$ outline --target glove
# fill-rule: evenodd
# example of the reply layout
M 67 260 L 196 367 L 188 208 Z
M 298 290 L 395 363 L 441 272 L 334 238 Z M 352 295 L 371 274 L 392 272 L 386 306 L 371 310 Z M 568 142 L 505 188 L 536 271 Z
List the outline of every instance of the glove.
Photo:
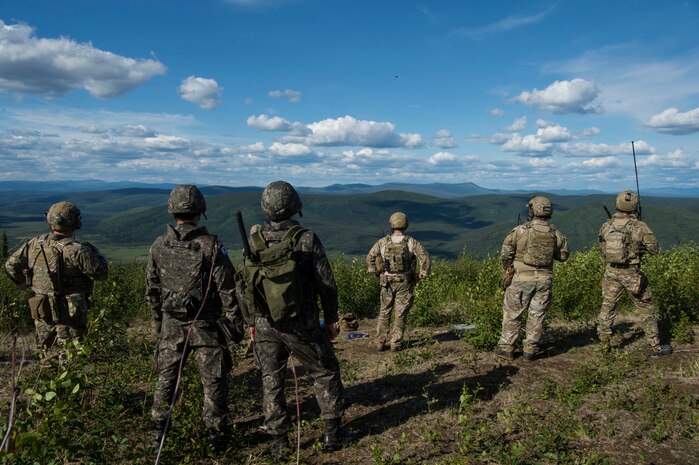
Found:
M 244 339 L 244 329 L 242 320 L 239 318 L 231 319 L 227 317 L 222 317 L 217 320 L 217 325 L 219 328 L 227 343 L 239 344 Z

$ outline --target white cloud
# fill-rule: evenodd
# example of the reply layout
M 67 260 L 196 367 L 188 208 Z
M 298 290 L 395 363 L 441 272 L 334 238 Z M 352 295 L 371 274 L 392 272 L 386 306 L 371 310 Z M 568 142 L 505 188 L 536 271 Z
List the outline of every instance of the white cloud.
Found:
M 583 161 L 582 164 L 584 167 L 591 168 L 607 168 L 620 165 L 618 157 L 614 156 L 607 156 L 605 157 L 588 159 Z
M 181 82 L 179 89 L 179 94 L 183 99 L 195 104 L 204 109 L 210 110 L 218 106 L 222 90 L 216 80 L 205 78 L 190 76 Z
M 306 139 L 310 145 L 323 146 L 363 146 L 376 148 L 387 147 L 404 147 L 409 148 L 422 146 L 424 142 L 419 134 L 411 133 L 396 133 L 394 124 L 389 122 L 381 122 L 358 120 L 351 116 L 346 116 L 334 119 L 327 119 L 306 125 L 309 132 Z
M 154 130 L 143 125 L 134 125 L 132 126 L 126 126 L 116 131 L 115 130 L 115 134 L 122 136 L 133 137 L 155 137 L 156 133 Z
M 606 144 L 595 144 L 587 142 L 578 142 L 574 143 L 563 143 L 558 146 L 556 152 L 569 157 L 594 157 L 617 156 L 627 155 L 632 157 L 632 148 L 630 143 L 623 143 L 613 146 Z M 650 155 L 656 152 L 654 147 L 642 140 L 634 142 L 636 155 Z
M 36 94 L 48 97 L 59 97 L 70 91 L 82 88 L 95 97 L 108 98 L 122 94 L 146 82 L 155 76 L 165 74 L 166 67 L 157 60 L 128 58 L 95 48 L 91 43 L 78 43 L 68 38 L 63 37 L 56 39 L 35 37 L 33 28 L 23 23 L 9 25 L 0 20 L 0 89 L 12 92 Z
M 571 132 L 568 128 L 555 124 L 544 127 L 540 127 L 537 131 L 536 135 L 539 140 L 544 143 L 559 142 L 565 142 L 570 140 L 574 137 Z
M 696 168 L 696 165 L 699 161 L 689 156 L 679 149 L 663 155 L 657 154 L 650 155 L 644 159 L 638 160 L 638 165 L 642 166 L 659 167 L 688 168 Z
M 451 35 L 460 35 L 478 39 L 491 34 L 499 33 L 522 27 L 528 25 L 535 24 L 541 21 L 557 6 L 555 4 L 542 11 L 527 15 L 511 15 L 495 22 L 481 27 L 473 28 L 463 28 L 452 32 Z
M 598 135 L 602 132 L 599 128 L 595 127 L 590 127 L 582 131 L 582 137 L 593 137 Z
M 458 145 L 451 132 L 445 129 L 440 129 L 436 134 L 434 141 L 437 146 L 441 148 L 453 148 L 458 146 Z
M 427 161 L 432 165 L 436 165 L 440 163 L 449 162 L 454 162 L 458 157 L 452 153 L 448 152 L 439 152 L 429 157 Z
M 509 126 L 504 128 L 504 130 L 514 132 L 522 131 L 526 126 L 527 119 L 526 116 L 524 116 L 514 120 L 514 122 Z
M 490 108 L 492 109 L 488 109 L 487 112 L 489 115 L 499 117 L 503 116 L 505 112 L 502 109 L 498 108 Z
M 282 156 L 287 157 L 296 157 L 306 155 L 313 153 L 312 149 L 304 144 L 292 143 L 282 143 L 276 142 L 271 145 L 269 149 L 271 153 Z
M 654 115 L 646 122 L 645 126 L 655 130 L 658 132 L 679 135 L 691 134 L 699 131 L 699 107 L 686 112 L 681 112 L 676 108 L 668 108 L 662 112 Z
M 289 89 L 288 88 L 282 91 L 278 90 L 268 91 L 268 96 L 272 98 L 286 98 L 293 103 L 297 103 L 301 101 L 302 94 L 301 91 Z
M 285 119 L 278 116 L 270 117 L 265 114 L 262 114 L 258 116 L 249 116 L 246 121 L 249 127 L 262 131 L 291 131 L 292 123 Z
M 512 100 L 530 106 L 535 106 L 542 110 L 551 112 L 555 114 L 560 114 L 577 113 L 581 114 L 592 113 L 601 113 L 602 109 L 598 99 L 600 91 L 594 82 L 578 78 L 569 81 L 556 81 L 551 84 L 545 89 L 541 90 L 537 89 L 522 92 L 519 96 L 513 98 Z
M 519 152 L 525 154 L 544 156 L 549 155 L 553 145 L 549 143 L 544 143 L 535 135 L 527 135 L 523 137 L 518 134 L 513 134 L 509 140 L 503 144 L 502 151 L 509 152 Z

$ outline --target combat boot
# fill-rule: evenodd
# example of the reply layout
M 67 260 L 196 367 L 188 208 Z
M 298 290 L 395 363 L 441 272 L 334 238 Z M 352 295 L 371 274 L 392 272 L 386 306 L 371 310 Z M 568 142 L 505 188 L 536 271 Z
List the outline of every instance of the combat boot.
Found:
M 284 435 L 271 435 L 272 440 L 266 450 L 267 455 L 276 461 L 282 460 L 287 457 L 289 450 L 289 443 L 287 435 L 283 434 Z
M 515 359 L 514 352 L 499 348 L 496 348 L 494 352 L 495 355 L 497 356 L 505 359 L 511 361 Z
M 672 354 L 672 347 L 668 345 L 662 345 L 655 347 L 651 348 L 650 355 L 650 356 L 655 357 L 668 355 Z
M 537 359 L 537 353 L 527 352 L 523 352 L 522 356 L 522 360 L 526 362 L 531 362 Z
M 341 427 L 341 419 L 333 419 L 325 420 L 324 436 L 323 440 L 324 446 L 324 451 L 329 452 L 340 450 L 344 446 L 356 440 L 355 434 Z
M 165 431 L 167 420 L 163 419 L 161 420 L 155 420 L 153 424 L 154 424 L 153 437 L 153 445 L 155 448 L 159 448 L 163 438 Z

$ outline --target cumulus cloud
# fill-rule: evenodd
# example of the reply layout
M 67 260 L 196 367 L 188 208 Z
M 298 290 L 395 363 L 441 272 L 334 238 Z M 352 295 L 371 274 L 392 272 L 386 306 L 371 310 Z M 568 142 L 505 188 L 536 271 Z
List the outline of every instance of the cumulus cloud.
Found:
M 216 80 L 192 76 L 188 76 L 181 84 L 179 88 L 179 95 L 185 100 L 195 104 L 204 109 L 209 110 L 218 106 L 222 90 Z
M 289 102 L 296 103 L 300 102 L 302 95 L 301 91 L 289 89 L 288 88 L 282 91 L 278 90 L 268 91 L 268 96 L 272 98 L 288 98 Z
M 492 109 L 488 109 L 487 112 L 489 115 L 499 117 L 503 116 L 505 112 L 502 109 L 498 108 L 490 108 Z
M 115 131 L 116 136 L 117 135 L 129 137 L 155 137 L 156 133 L 154 130 L 143 125 L 135 125 L 133 126 L 126 126 L 122 128 Z
M 691 134 L 699 131 L 699 107 L 686 112 L 681 112 L 676 108 L 668 108 L 662 112 L 654 115 L 646 122 L 645 126 L 658 132 L 679 135 Z
M 605 156 L 607 157 L 595 158 L 589 159 L 582 162 L 583 167 L 590 168 L 607 168 L 619 165 L 618 157 L 614 156 Z
M 598 135 L 602 132 L 599 128 L 595 127 L 590 127 L 582 131 L 582 137 L 593 137 Z
M 68 38 L 63 37 L 56 39 L 36 37 L 33 28 L 23 23 L 9 25 L 0 20 L 0 90 L 41 95 L 47 97 L 58 97 L 77 89 L 84 89 L 96 98 L 108 98 L 120 95 L 146 82 L 155 76 L 165 74 L 166 67 L 157 60 L 128 58 L 95 48 L 91 43 L 78 43 Z
M 271 145 L 269 150 L 274 154 L 279 155 L 285 157 L 296 157 L 310 154 L 313 152 L 311 148 L 303 144 L 293 143 L 282 143 L 276 142 Z
M 678 149 L 663 155 L 657 154 L 650 155 L 644 159 L 639 160 L 638 164 L 641 166 L 660 167 L 687 168 L 696 168 L 699 161 L 695 158 L 690 157 L 681 150 Z
M 249 116 L 246 121 L 249 127 L 262 131 L 290 131 L 292 126 L 291 122 L 278 116 L 270 117 L 265 114 L 261 114 L 258 116 Z
M 437 146 L 441 148 L 453 148 L 458 146 L 458 145 L 451 132 L 445 129 L 440 129 L 436 134 L 434 141 Z
M 513 134 L 502 146 L 502 150 L 506 152 L 517 152 L 537 156 L 548 156 L 553 146 L 551 143 L 544 143 L 535 135 L 527 135 L 523 137 L 518 134 Z
M 526 116 L 524 116 L 514 120 L 514 122 L 509 126 L 504 128 L 504 130 L 508 131 L 517 132 L 523 130 L 526 126 L 527 119 Z
M 345 116 L 334 119 L 330 118 L 307 125 L 309 132 L 306 138 L 310 145 L 325 146 L 363 146 L 376 148 L 389 147 L 403 147 L 410 148 L 423 146 L 424 142 L 420 134 L 412 133 L 396 133 L 394 124 L 389 122 L 379 122 L 363 120 L 358 120 L 351 116 Z
M 587 142 L 577 142 L 575 143 L 563 143 L 558 146 L 556 152 L 569 157 L 600 157 L 611 156 L 632 155 L 632 148 L 630 143 L 624 143 L 616 145 L 600 144 L 595 144 Z M 641 140 L 634 143 L 636 155 L 651 155 L 656 152 L 655 148 L 644 141 Z
M 458 158 L 455 154 L 448 152 L 439 152 L 429 157 L 427 161 L 432 165 L 436 165 L 440 163 L 449 162 L 453 162 Z
M 511 100 L 532 107 L 537 107 L 542 110 L 557 114 L 563 114 L 576 113 L 580 114 L 593 113 L 601 113 L 602 109 L 598 99 L 600 92 L 599 88 L 594 82 L 578 78 L 569 81 L 555 81 L 543 90 L 535 89 L 531 91 L 525 91 Z
M 573 137 L 573 135 L 569 129 L 563 126 L 556 124 L 552 124 L 544 127 L 540 127 L 537 131 L 536 135 L 539 140 L 544 143 L 559 142 L 565 142 L 571 140 Z

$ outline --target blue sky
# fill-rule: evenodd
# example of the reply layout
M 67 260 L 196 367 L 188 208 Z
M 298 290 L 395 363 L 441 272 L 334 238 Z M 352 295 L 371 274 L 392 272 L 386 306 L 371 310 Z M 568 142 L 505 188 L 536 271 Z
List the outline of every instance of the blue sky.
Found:
M 449 1 L 431 2 L 354 0 L 350 2 L 301 0 L 98 1 L 0 1 L 0 180 L 79 179 L 262 186 L 279 178 L 307 187 L 337 183 L 432 182 L 473 182 L 488 188 L 581 188 L 619 190 L 635 185 L 630 142 L 634 139 L 642 187 L 699 187 L 699 2 L 682 1 Z

